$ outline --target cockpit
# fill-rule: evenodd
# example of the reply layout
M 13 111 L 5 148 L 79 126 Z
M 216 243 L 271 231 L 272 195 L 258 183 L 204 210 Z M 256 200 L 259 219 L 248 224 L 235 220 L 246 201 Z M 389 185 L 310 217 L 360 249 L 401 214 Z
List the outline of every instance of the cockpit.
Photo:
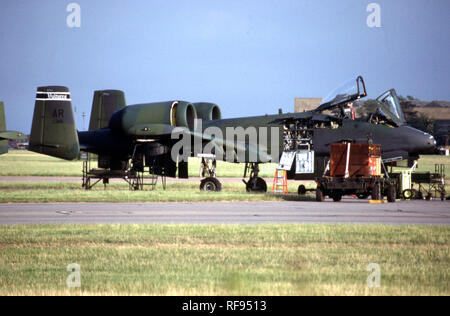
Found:
M 325 98 L 323 103 L 314 111 L 318 113 L 328 112 L 328 114 L 344 119 L 367 121 L 373 124 L 383 124 L 392 127 L 399 127 L 405 125 L 406 121 L 398 98 L 394 89 L 387 91 L 375 100 L 370 100 L 363 102 L 358 101 L 367 96 L 366 88 L 363 78 L 360 76 L 355 79 L 350 80 L 334 90 Z
M 406 120 L 396 93 L 394 89 L 393 89 L 386 92 L 379 97 L 377 99 L 366 106 L 363 106 L 365 112 L 368 116 L 369 122 L 376 124 L 382 124 L 389 125 L 394 127 L 398 127 L 402 126 L 406 124 Z

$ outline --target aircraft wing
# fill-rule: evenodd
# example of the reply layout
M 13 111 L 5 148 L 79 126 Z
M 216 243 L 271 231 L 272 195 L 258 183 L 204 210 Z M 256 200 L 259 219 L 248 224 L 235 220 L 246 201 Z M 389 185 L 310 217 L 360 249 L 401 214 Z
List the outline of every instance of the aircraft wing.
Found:
M 232 141 L 222 138 L 216 138 L 209 136 L 211 135 L 204 134 L 197 136 L 202 138 L 203 142 L 209 142 L 214 145 L 218 148 L 223 148 L 228 153 L 229 150 L 233 150 L 234 160 L 241 162 L 246 162 L 244 161 L 240 161 L 241 156 L 245 155 L 245 154 L 255 158 L 258 161 L 271 161 L 272 159 L 271 155 L 269 155 L 267 147 L 262 146 L 258 146 L 251 144 L 243 142 L 236 141 Z
M 176 141 L 181 138 L 181 133 L 196 138 L 200 138 L 202 144 L 204 145 L 209 143 L 217 149 L 222 149 L 227 151 L 232 150 L 234 151 L 234 160 L 238 161 L 243 152 L 253 157 L 257 157 L 258 161 L 270 161 L 271 157 L 268 153 L 268 148 L 261 146 L 257 146 L 243 142 L 236 141 L 232 141 L 222 138 L 218 138 L 212 135 L 205 134 L 200 132 L 192 131 L 186 128 L 178 127 L 166 124 L 160 124 L 152 123 L 154 124 L 135 125 L 128 129 L 127 135 L 136 138 L 136 140 L 144 142 L 150 140 L 163 142 Z M 80 144 L 82 150 L 89 149 L 82 144 Z
M 177 127 L 171 125 L 165 124 L 158 124 L 154 123 L 152 124 L 135 125 L 128 129 L 127 134 L 131 136 L 145 138 L 164 138 L 169 137 L 172 133 Z
M 0 132 L 0 140 L 26 140 L 27 138 L 24 134 L 19 132 L 13 131 L 7 131 L 3 132 Z
M 233 159 L 237 162 L 246 162 L 239 159 L 239 158 L 247 156 L 254 157 L 258 161 L 271 161 L 272 159 L 271 155 L 269 155 L 267 147 L 263 146 L 258 146 L 251 144 L 243 142 L 235 141 L 228 140 L 223 138 L 218 138 L 214 136 L 203 133 L 200 133 L 186 130 L 186 132 L 195 138 L 200 138 L 204 145 L 208 143 L 215 147 L 216 149 L 223 150 L 229 155 L 229 151 L 232 150 L 233 152 Z M 220 153 L 216 153 L 217 157 L 225 156 L 224 152 Z

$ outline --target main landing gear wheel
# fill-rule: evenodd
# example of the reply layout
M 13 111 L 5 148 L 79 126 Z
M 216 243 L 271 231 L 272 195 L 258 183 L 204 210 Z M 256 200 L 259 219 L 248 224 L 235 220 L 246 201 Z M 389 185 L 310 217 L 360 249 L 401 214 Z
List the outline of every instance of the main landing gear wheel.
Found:
M 247 176 L 247 172 L 250 171 L 250 176 L 248 181 L 243 180 L 244 184 L 245 182 L 247 192 L 252 193 L 266 193 L 267 191 L 267 185 L 264 179 L 258 177 L 259 172 L 259 168 L 258 163 L 246 163 L 245 167 L 244 176 L 244 180 Z
M 222 189 L 222 185 L 219 180 L 215 178 L 210 177 L 205 179 L 204 179 L 201 181 L 200 188 L 202 191 L 213 192 L 220 192 Z
M 267 191 L 267 185 L 264 179 L 263 179 L 259 177 L 257 177 L 250 179 L 246 184 L 246 188 L 247 192 L 252 193 L 266 193 Z

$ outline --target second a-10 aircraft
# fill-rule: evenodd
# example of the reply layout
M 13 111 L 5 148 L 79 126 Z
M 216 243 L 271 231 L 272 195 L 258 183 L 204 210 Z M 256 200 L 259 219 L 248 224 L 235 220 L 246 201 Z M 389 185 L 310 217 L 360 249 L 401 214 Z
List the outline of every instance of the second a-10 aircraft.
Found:
M 435 153 L 436 142 L 433 136 L 408 126 L 394 90 L 389 90 L 378 98 L 371 108 L 363 107 L 355 109 L 359 116 L 355 116 L 354 103 L 367 95 L 364 79 L 360 75 L 334 91 L 317 109 L 307 112 L 227 119 L 222 119 L 219 107 L 212 103 L 193 103 L 182 101 L 171 101 L 126 106 L 124 92 L 116 90 L 95 91 L 89 131 L 80 132 L 76 129 L 69 88 L 56 86 L 38 88 L 36 98 L 29 150 L 40 153 L 69 160 L 77 159 L 81 151 L 98 155 L 99 168 L 125 171 L 133 168 L 139 170 L 148 167 L 151 173 L 171 177 L 188 178 L 188 162 L 182 158 L 195 157 L 206 149 L 217 159 L 237 163 L 245 163 L 244 179 L 249 171 L 249 179 L 244 181 L 248 192 L 263 192 L 267 190 L 267 183 L 258 176 L 259 164 L 270 162 L 278 163 L 283 153 L 307 151 L 314 154 L 308 156 L 312 166 L 303 170 L 297 166 L 303 162 L 293 163 L 288 173 L 288 179 L 311 180 L 323 175 L 330 153 L 330 144 L 345 141 L 361 143 L 371 142 L 381 144 L 383 161 L 394 161 L 418 159 L 419 155 Z M 221 184 L 212 171 L 201 183 L 201 189 L 216 191 L 221 190 Z M 183 147 L 181 151 L 176 147 L 184 137 L 199 145 Z M 226 133 L 231 130 L 235 132 L 230 138 Z M 202 119 L 200 130 L 196 119 Z
M 7 131 L 6 128 L 6 122 L 4 104 L 3 102 L 0 102 L 0 155 L 2 155 L 8 153 L 9 144 L 8 143 L 9 140 L 18 140 L 23 141 L 27 138 L 23 133 L 15 131 Z

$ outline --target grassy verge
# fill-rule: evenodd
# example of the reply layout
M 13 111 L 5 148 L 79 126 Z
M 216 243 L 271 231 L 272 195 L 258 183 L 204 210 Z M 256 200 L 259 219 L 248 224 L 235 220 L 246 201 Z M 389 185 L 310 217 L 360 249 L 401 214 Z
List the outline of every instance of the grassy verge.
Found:
M 0 176 L 72 176 L 81 177 L 82 161 L 66 161 L 59 159 L 26 151 L 13 151 L 7 154 L 0 156 Z M 430 171 L 434 172 L 435 168 L 435 164 L 442 164 L 446 165 L 448 179 L 450 180 L 450 157 L 440 156 L 424 156 L 420 159 L 417 171 L 421 172 Z M 244 170 L 244 164 L 234 164 L 219 161 L 217 167 L 218 177 L 242 178 Z M 260 164 L 260 176 L 264 178 L 272 178 L 275 172 L 276 164 Z M 192 177 L 199 177 L 199 172 L 200 164 L 198 159 L 192 158 L 189 162 L 189 175 Z
M 250 226 L 188 225 L 46 225 L 42 226 L 18 226 L 0 227 L 0 295 L 113 295 L 120 294 L 171 295 L 449 295 L 450 227 L 410 227 L 342 225 L 262 225 Z M 66 269 L 72 262 L 81 266 L 81 289 L 68 289 L 65 282 L 69 274 Z M 370 273 L 365 270 L 370 263 L 378 263 L 381 269 L 381 288 L 368 288 L 366 282 Z
M 0 203 L 50 203 L 73 202 L 125 202 L 129 203 L 138 202 L 190 202 L 223 201 L 264 201 L 293 200 L 309 200 L 313 198 L 309 196 L 301 197 L 295 194 L 285 197 L 275 196 L 269 193 L 265 194 L 248 194 L 245 190 L 244 184 L 234 183 L 223 183 L 223 192 L 205 192 L 199 190 L 199 184 L 190 182 L 182 183 L 169 183 L 165 191 L 159 183 L 155 191 L 130 191 L 128 185 L 115 183 L 108 185 L 108 189 L 104 190 L 103 185 L 101 184 L 89 191 L 82 189 L 80 184 L 74 183 L 10 183 L 0 182 Z M 295 182 L 289 186 L 292 193 L 297 192 Z
M 82 168 L 82 161 L 67 161 L 59 159 L 26 151 L 13 151 L 7 154 L 0 156 L 0 176 L 81 176 Z M 218 177 L 242 178 L 244 171 L 244 164 L 234 164 L 219 161 L 217 167 Z M 265 164 L 260 166 L 260 176 L 270 178 L 274 176 L 276 164 Z M 189 175 L 192 177 L 199 177 L 200 161 L 193 157 L 189 162 Z M 94 162 L 93 167 L 96 165 Z
M 182 183 L 169 183 L 168 190 L 162 191 L 160 184 L 156 191 L 134 192 L 128 191 L 127 185 L 110 184 L 105 192 L 101 184 L 89 192 L 81 189 L 79 184 L 57 183 L 53 184 L 31 183 L 17 183 L 13 184 L 0 182 L 0 203 L 16 202 L 77 202 L 81 201 L 88 202 L 176 202 L 199 201 L 273 201 L 281 198 L 270 195 L 248 195 L 245 191 L 243 184 L 223 184 L 223 192 L 214 194 L 199 191 L 199 184 L 190 182 Z M 74 176 L 81 177 L 82 161 L 70 162 L 25 151 L 13 151 L 9 154 L 0 156 L 0 176 Z M 233 164 L 218 162 L 218 176 L 241 178 L 243 171 L 243 164 Z M 428 156 L 420 160 L 419 171 L 434 170 L 434 163 L 447 164 L 447 172 L 450 177 L 450 157 Z M 275 166 L 274 164 L 261 165 L 261 177 L 273 178 Z M 198 159 L 191 159 L 190 166 L 190 176 L 198 176 L 199 164 Z M 299 182 L 290 181 L 289 192 L 296 193 Z M 288 200 L 298 200 L 303 198 L 291 195 Z M 450 192 L 450 179 L 448 179 L 447 192 Z M 272 183 L 268 183 L 270 192 Z

